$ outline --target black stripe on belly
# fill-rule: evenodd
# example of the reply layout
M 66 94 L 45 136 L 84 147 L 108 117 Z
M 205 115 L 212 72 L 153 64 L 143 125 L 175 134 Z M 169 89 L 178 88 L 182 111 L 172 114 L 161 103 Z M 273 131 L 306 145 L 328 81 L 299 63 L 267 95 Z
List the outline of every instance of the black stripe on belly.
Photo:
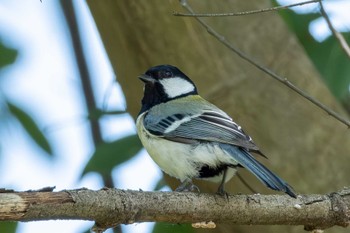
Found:
M 229 167 L 239 167 L 231 164 L 222 164 L 222 165 L 215 167 L 210 167 L 207 165 L 203 165 L 205 166 L 200 167 L 199 173 L 199 177 L 197 178 L 209 178 L 217 176 L 221 174 L 222 174 L 223 171 Z

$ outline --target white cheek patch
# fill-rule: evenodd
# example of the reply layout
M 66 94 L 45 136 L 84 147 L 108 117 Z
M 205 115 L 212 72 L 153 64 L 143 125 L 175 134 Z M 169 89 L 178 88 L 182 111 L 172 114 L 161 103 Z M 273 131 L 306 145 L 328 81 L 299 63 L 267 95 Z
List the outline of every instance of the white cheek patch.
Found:
M 177 77 L 173 77 L 175 78 L 168 78 L 160 80 L 160 82 L 162 85 L 166 94 L 167 94 L 169 98 L 173 98 L 181 95 L 189 93 L 195 90 L 195 88 L 193 84 L 184 79 Z

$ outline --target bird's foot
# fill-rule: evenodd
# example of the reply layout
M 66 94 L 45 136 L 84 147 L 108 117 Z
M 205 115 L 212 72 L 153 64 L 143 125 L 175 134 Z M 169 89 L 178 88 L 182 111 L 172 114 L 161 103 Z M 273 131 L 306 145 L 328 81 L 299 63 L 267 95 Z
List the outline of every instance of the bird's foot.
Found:
M 218 189 L 216 193 L 216 194 L 221 196 L 225 198 L 226 199 L 228 199 L 228 195 L 230 195 L 224 190 L 224 186 L 225 185 L 221 184 Z
M 188 179 L 184 181 L 174 190 L 177 192 L 196 192 L 200 193 L 200 191 L 198 187 L 192 183 L 192 180 Z

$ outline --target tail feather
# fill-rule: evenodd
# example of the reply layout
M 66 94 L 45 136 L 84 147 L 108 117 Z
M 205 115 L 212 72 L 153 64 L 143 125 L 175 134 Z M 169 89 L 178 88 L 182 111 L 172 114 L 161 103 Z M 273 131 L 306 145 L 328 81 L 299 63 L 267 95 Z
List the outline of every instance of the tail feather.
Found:
M 247 150 L 230 145 L 226 144 L 220 144 L 220 147 L 231 155 L 237 162 L 248 170 L 253 174 L 263 183 L 268 187 L 274 190 L 286 192 L 290 197 L 296 198 L 295 192 L 291 186 L 286 182 L 280 178 L 275 174 L 254 158 Z

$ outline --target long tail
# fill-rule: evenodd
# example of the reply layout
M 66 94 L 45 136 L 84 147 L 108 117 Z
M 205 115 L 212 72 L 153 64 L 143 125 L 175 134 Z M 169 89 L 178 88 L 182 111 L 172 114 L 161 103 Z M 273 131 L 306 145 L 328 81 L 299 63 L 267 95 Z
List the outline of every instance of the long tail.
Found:
M 259 179 L 263 183 L 268 187 L 274 190 L 281 191 L 286 193 L 293 198 L 297 197 L 292 187 L 286 182 L 280 178 L 272 172 L 262 164 L 255 159 L 247 150 L 230 145 L 226 144 L 220 144 L 220 147 L 231 155 L 232 155 L 235 160 L 241 165 L 247 169 Z

